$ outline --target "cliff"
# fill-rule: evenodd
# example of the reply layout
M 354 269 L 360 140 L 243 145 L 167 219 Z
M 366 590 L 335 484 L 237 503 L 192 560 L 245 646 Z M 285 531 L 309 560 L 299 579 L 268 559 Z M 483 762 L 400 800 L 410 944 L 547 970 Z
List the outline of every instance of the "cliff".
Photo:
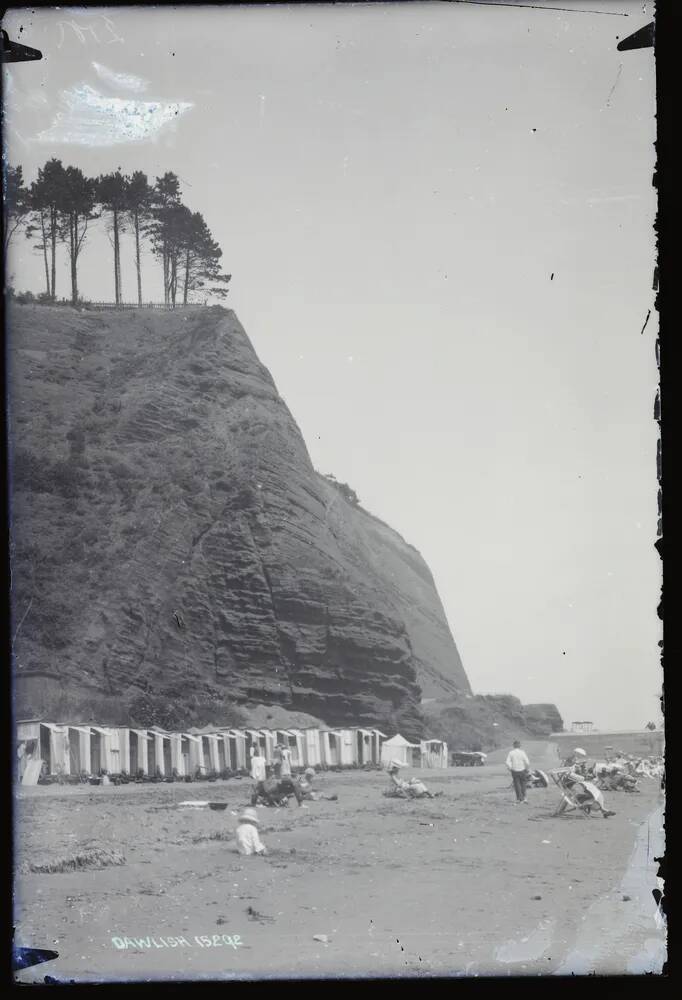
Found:
M 502 747 L 509 747 L 514 739 L 544 739 L 563 730 L 563 720 L 554 704 L 531 704 L 523 705 L 519 699 L 511 695 L 478 695 L 464 694 L 423 705 L 429 733 L 434 737 L 446 740 L 451 750 L 478 751 L 487 751 Z
M 434 694 L 468 692 L 469 686 L 430 573 L 421 556 L 394 531 L 343 497 L 338 488 L 314 471 L 299 430 L 234 314 L 219 307 L 163 312 L 137 310 L 99 313 L 59 307 L 14 306 L 8 319 L 14 655 L 18 712 L 42 712 L 58 704 L 62 713 L 86 712 L 93 704 L 113 721 L 141 691 L 170 698 L 179 718 L 189 722 L 197 705 L 209 706 L 210 722 L 221 723 L 221 706 L 261 703 L 309 713 L 331 724 L 385 724 L 417 716 L 421 684 Z

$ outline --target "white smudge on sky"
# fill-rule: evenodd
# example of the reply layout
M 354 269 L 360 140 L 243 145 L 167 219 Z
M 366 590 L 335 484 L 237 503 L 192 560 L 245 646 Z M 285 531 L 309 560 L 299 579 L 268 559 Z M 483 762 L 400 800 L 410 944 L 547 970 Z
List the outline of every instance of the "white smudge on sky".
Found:
M 93 146 L 101 146 L 140 141 L 152 138 L 194 105 L 189 102 L 144 101 L 103 96 L 87 84 L 80 84 L 60 93 L 60 103 L 63 109 L 56 114 L 53 124 L 35 137 L 38 142 L 69 143 Z
M 140 93 L 147 89 L 149 81 L 135 75 L 116 72 L 97 62 L 93 61 L 92 66 L 101 80 L 113 87 L 138 93 Z

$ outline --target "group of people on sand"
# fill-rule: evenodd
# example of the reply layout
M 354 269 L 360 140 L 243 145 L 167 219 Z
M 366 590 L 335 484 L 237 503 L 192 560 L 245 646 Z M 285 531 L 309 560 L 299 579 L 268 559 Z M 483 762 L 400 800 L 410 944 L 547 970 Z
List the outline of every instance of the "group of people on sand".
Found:
M 251 776 L 254 782 L 251 798 L 251 807 L 244 809 L 239 818 L 236 834 L 239 853 L 246 855 L 268 853 L 259 836 L 260 817 L 254 807 L 258 805 L 277 807 L 286 805 L 290 796 L 294 796 L 300 808 L 306 800 L 337 799 L 337 795 L 325 795 L 313 788 L 316 771 L 308 766 L 300 776 L 292 776 L 290 753 L 287 748 L 278 746 L 275 753 L 274 774 L 269 774 L 266 759 L 258 749 L 251 758 Z M 606 807 L 602 791 L 591 779 L 594 775 L 594 765 L 589 764 L 586 752 L 581 748 L 576 748 L 562 766 L 551 773 L 562 792 L 562 799 L 554 814 L 559 816 L 568 809 L 577 808 L 587 813 L 596 812 L 606 819 L 616 814 Z M 515 740 L 506 758 L 506 766 L 510 773 L 517 804 L 527 804 L 527 788 L 536 783 L 548 786 L 544 772 L 532 769 L 528 756 L 521 746 L 520 741 Z M 390 785 L 383 795 L 405 799 L 436 798 L 444 793 L 431 791 L 418 776 L 404 781 L 399 772 L 408 765 L 394 758 L 386 765 Z M 540 776 L 544 781 L 536 780 Z
M 337 795 L 326 796 L 314 789 L 313 784 L 316 773 L 313 767 L 307 767 L 301 775 L 293 777 L 291 769 L 290 752 L 285 748 L 278 746 L 275 753 L 273 773 L 269 773 L 267 762 L 260 749 L 256 749 L 251 759 L 251 776 L 254 782 L 251 800 L 251 805 L 263 804 L 272 807 L 277 807 L 286 805 L 290 796 L 295 797 L 299 807 L 306 799 L 315 800 L 326 798 L 336 801 Z M 278 757 L 277 750 L 281 750 L 282 756 Z
M 299 807 L 308 799 L 315 801 L 322 799 L 337 801 L 337 795 L 326 795 L 314 789 L 313 784 L 316 774 L 312 767 L 307 767 L 300 776 L 293 776 L 289 768 L 284 773 L 277 765 L 282 760 L 275 757 L 275 774 L 268 774 L 267 762 L 257 749 L 251 759 L 251 776 L 254 782 L 251 798 L 251 806 L 244 809 L 239 817 L 236 833 L 237 847 L 241 855 L 263 855 L 268 852 L 260 837 L 259 828 L 262 822 L 254 806 L 261 805 L 273 807 L 285 806 L 290 796 L 295 797 Z M 384 794 L 394 797 L 421 799 L 438 797 L 442 792 L 431 792 L 420 778 L 414 777 L 407 781 L 400 778 L 399 770 L 407 765 L 397 760 L 391 760 L 388 766 L 389 788 Z
M 308 766 L 301 775 L 292 776 L 290 751 L 279 744 L 275 750 L 274 773 L 268 773 L 268 765 L 259 748 L 255 750 L 251 758 L 251 776 L 254 782 L 251 797 L 251 806 L 243 810 L 239 818 L 236 833 L 237 847 L 240 854 L 247 855 L 262 855 L 268 852 L 260 839 L 259 828 L 261 821 L 254 806 L 261 805 L 278 808 L 287 805 L 289 797 L 293 796 L 300 808 L 306 800 L 317 801 L 321 799 L 336 801 L 338 797 L 334 795 L 326 795 L 314 789 L 313 784 L 316 774 L 314 768 Z
M 574 766 L 576 755 L 583 754 L 580 773 L 593 782 L 603 791 L 621 791 L 634 794 L 639 791 L 638 783 L 641 778 L 659 778 L 663 776 L 664 770 L 663 759 L 659 756 L 639 757 L 618 750 L 614 756 L 610 748 L 606 748 L 604 759 L 587 763 L 585 751 L 578 747 L 564 762 L 564 766 Z
M 576 748 L 562 767 L 552 772 L 556 782 L 562 791 L 562 799 L 553 815 L 560 815 L 568 809 L 578 808 L 587 813 L 595 812 L 608 819 L 616 813 L 606 808 L 602 792 L 590 778 L 592 774 L 585 750 L 581 748 Z M 528 756 L 521 747 L 520 741 L 515 740 L 513 746 L 506 759 L 506 765 L 511 775 L 517 803 L 527 804 L 527 790 L 533 774 L 543 773 L 532 771 Z

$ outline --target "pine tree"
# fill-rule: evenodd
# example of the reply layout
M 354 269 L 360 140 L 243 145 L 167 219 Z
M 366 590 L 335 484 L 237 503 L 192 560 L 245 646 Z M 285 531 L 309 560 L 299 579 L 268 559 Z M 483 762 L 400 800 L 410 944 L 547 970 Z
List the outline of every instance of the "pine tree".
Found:
M 100 176 L 96 183 L 96 196 L 103 209 L 110 214 L 110 229 L 112 238 L 114 254 L 114 291 L 116 304 L 120 304 L 122 300 L 120 237 L 123 227 L 127 203 L 127 180 L 118 169 L 115 173 Z
M 127 181 L 126 200 L 126 210 L 132 223 L 135 236 L 135 253 L 137 280 L 138 306 L 142 304 L 141 256 L 140 251 L 140 235 L 149 220 L 153 197 L 153 189 L 149 186 L 147 175 L 140 171 L 135 171 Z
M 29 193 L 23 182 L 23 171 L 21 165 L 15 168 L 3 162 L 3 246 L 6 255 L 12 238 L 19 228 L 25 224 L 30 214 Z
M 190 293 L 202 290 L 218 297 L 224 297 L 228 291 L 227 286 L 232 276 L 222 274 L 221 267 L 222 250 L 214 239 L 201 213 L 192 213 L 188 221 L 186 241 L 183 250 L 184 281 L 183 294 L 183 304 L 188 304 Z
M 61 235 L 68 243 L 71 278 L 71 304 L 76 305 L 78 301 L 78 288 L 77 273 L 78 259 L 85 241 L 90 221 L 99 217 L 94 211 L 96 200 L 96 182 L 84 175 L 81 170 L 70 166 L 66 170 L 65 182 L 62 199 L 59 206 L 61 215 Z
M 153 193 L 152 220 L 146 229 L 152 240 L 153 252 L 161 258 L 163 269 L 164 301 L 167 306 L 173 304 L 174 290 L 174 274 L 177 278 L 177 250 L 178 210 L 181 206 L 179 177 L 171 172 L 166 172 L 161 178 L 157 178 Z
M 47 293 L 48 297 L 54 301 L 56 294 L 56 248 L 60 230 L 60 211 L 64 200 L 66 185 L 66 172 L 60 160 L 53 158 L 39 169 L 37 179 L 29 188 L 28 202 L 30 209 L 30 222 L 26 229 L 26 237 L 31 238 L 38 232 L 42 241 L 35 247 L 43 251 L 45 265 Z

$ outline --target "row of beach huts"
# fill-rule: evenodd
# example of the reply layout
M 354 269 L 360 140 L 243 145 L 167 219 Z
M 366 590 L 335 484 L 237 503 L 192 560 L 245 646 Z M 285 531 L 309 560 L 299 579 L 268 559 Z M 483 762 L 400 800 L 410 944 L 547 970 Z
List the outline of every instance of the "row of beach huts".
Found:
M 17 778 L 22 784 L 34 784 L 48 776 L 71 776 L 128 775 L 132 777 L 179 778 L 196 778 L 249 772 L 251 758 L 258 747 L 269 765 L 274 762 L 276 745 L 289 748 L 292 768 L 343 768 L 379 766 L 394 758 L 411 767 L 443 768 L 448 764 L 447 744 L 439 740 L 426 740 L 413 744 L 398 734 L 390 739 L 379 730 L 356 727 L 341 729 L 320 728 L 280 729 L 191 728 L 184 732 L 168 732 L 156 727 L 146 729 L 85 724 L 59 724 L 34 719 L 16 722 Z

